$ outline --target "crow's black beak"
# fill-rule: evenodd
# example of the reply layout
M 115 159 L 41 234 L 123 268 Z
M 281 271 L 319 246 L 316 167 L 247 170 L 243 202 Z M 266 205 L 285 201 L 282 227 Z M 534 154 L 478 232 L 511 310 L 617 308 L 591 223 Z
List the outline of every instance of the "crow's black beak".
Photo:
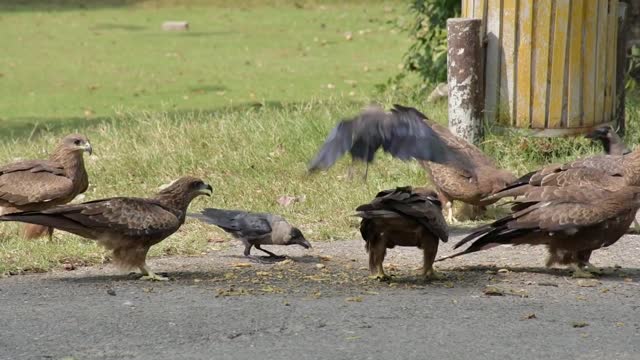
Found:
M 305 239 L 301 239 L 298 243 L 298 244 L 306 249 L 311 249 L 312 247 L 310 243 Z

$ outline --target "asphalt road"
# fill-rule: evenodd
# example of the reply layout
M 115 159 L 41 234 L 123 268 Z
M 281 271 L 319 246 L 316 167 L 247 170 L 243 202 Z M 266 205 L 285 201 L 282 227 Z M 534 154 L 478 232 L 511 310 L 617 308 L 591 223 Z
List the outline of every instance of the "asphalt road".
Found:
M 438 264 L 448 279 L 426 284 L 413 275 L 421 260 L 421 252 L 411 248 L 391 249 L 387 260 L 388 272 L 397 275 L 390 284 L 366 279 L 366 257 L 362 241 L 316 243 L 314 250 L 271 248 L 288 254 L 292 259 L 279 264 L 249 264 L 238 255 L 242 249 L 234 244 L 229 249 L 194 258 L 163 258 L 151 261 L 152 269 L 168 272 L 173 281 L 152 284 L 120 273 L 110 265 L 0 279 L 0 359 L 360 359 L 618 359 L 640 359 L 640 238 L 628 235 L 612 247 L 595 252 L 594 264 L 606 267 L 607 274 L 596 280 L 574 280 L 565 269 L 544 269 L 545 250 L 532 248 L 500 248 Z M 452 251 L 448 244 L 440 247 L 441 256 Z M 487 286 L 502 296 L 486 295 Z

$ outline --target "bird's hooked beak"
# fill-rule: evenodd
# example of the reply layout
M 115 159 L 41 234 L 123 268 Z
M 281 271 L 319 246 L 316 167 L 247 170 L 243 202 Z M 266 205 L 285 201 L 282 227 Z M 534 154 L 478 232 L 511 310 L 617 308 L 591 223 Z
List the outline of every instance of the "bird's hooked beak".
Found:
M 204 195 L 208 196 L 212 196 L 213 188 L 208 184 L 203 184 L 198 191 L 198 193 Z
M 83 150 L 87 152 L 90 155 L 92 155 L 93 151 L 93 149 L 90 143 L 88 142 L 86 142 L 83 148 Z

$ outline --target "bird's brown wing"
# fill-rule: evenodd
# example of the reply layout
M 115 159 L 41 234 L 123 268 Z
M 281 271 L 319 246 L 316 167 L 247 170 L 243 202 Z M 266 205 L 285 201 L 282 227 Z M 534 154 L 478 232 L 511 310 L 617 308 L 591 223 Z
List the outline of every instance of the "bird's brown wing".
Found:
M 567 170 L 548 174 L 548 175 L 537 177 L 530 182 L 530 184 L 538 187 L 553 186 L 563 187 L 576 186 L 588 186 L 597 187 L 605 189 L 617 189 L 625 185 L 625 179 L 621 176 L 612 176 L 608 173 L 599 169 L 593 168 L 572 168 Z
M 46 205 L 59 199 L 72 200 L 67 198 L 73 194 L 73 184 L 71 179 L 67 178 L 62 167 L 55 163 L 50 161 L 43 161 L 34 160 L 14 163 L 0 167 L 0 205 L 5 206 L 23 207 L 28 206 L 36 208 L 40 205 Z
M 43 172 L 47 172 L 56 175 L 63 176 L 65 175 L 63 167 L 61 165 L 51 161 L 45 160 L 26 160 L 0 166 L 0 175 L 5 174 L 16 172 L 27 171 L 32 173 Z
M 53 227 L 92 239 L 99 239 L 105 236 L 118 236 L 128 238 L 139 238 L 147 240 L 152 240 L 158 238 L 162 239 L 177 230 L 182 222 L 179 218 L 167 209 L 155 202 L 146 199 L 121 197 L 99 200 L 76 205 L 65 205 L 41 211 L 16 213 L 0 217 L 0 220 L 19 221 Z
M 637 197 L 640 192 L 640 188 L 628 186 L 615 191 L 611 191 L 595 186 L 582 186 L 573 185 L 564 187 L 546 187 L 534 188 L 525 195 L 523 199 L 516 202 L 515 212 L 492 223 L 478 228 L 456 244 L 455 248 L 473 240 L 473 244 L 462 252 L 446 257 L 450 258 L 482 250 L 499 244 L 514 244 L 527 243 L 528 236 L 538 233 L 550 233 L 562 231 L 567 235 L 575 234 L 582 228 L 599 224 L 638 207 Z
M 386 191 L 380 192 L 376 198 L 371 203 L 359 206 L 356 210 L 360 212 L 369 212 L 372 216 L 393 217 L 393 214 L 399 214 L 405 216 L 414 220 L 422 225 L 445 243 L 448 239 L 448 227 L 444 218 L 440 207 L 433 203 L 429 196 L 413 192 L 408 188 L 398 188 L 393 191 Z M 439 201 L 434 198 L 433 201 Z
M 482 166 L 495 166 L 494 162 L 488 157 L 477 147 L 465 140 L 455 135 L 446 127 L 436 123 L 430 123 L 432 128 L 447 146 L 451 149 L 456 151 L 468 161 L 458 164 L 466 167 L 471 166 L 477 167 Z M 465 169 L 471 171 L 474 169 Z
M 594 225 L 629 209 L 633 203 L 625 200 L 625 190 L 617 191 L 610 191 L 597 186 L 586 185 L 552 186 L 534 188 L 526 194 L 522 200 L 517 201 L 521 204 L 536 204 L 513 214 L 514 221 L 510 222 L 508 227 L 512 229 L 523 228 L 535 228 L 547 231 L 555 231 L 567 228 Z
M 618 155 L 596 155 L 589 157 L 577 160 L 562 165 L 560 169 L 565 170 L 579 168 L 589 168 L 598 169 L 605 172 L 611 176 L 620 176 L 624 175 L 625 169 L 624 156 Z
M 541 169 L 529 173 L 523 176 L 507 187 L 486 198 L 488 200 L 493 200 L 511 196 L 519 196 L 523 195 L 533 187 L 548 186 L 590 185 L 608 189 L 616 189 L 625 184 L 624 177 L 624 165 L 622 156 L 604 155 L 597 155 L 564 164 L 553 164 L 546 166 Z
M 473 197 L 478 190 L 478 184 L 477 180 L 472 173 L 460 167 L 443 165 L 434 163 L 422 163 L 423 165 L 428 171 L 434 184 L 441 190 L 449 194 L 454 198 L 459 199 L 464 199 Z

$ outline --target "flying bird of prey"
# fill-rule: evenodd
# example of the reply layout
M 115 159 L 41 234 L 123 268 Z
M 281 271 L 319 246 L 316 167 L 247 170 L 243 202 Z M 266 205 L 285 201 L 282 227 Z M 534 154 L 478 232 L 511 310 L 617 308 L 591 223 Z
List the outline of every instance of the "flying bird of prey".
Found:
M 178 230 L 185 220 L 186 211 L 191 201 L 199 195 L 212 195 L 212 187 L 197 178 L 187 176 L 178 179 L 151 198 L 116 197 L 76 204 L 63 205 L 46 210 L 21 212 L 0 216 L 0 221 L 17 221 L 51 227 L 75 234 L 95 241 L 112 251 L 114 263 L 122 267 L 140 269 L 144 279 L 155 280 L 168 280 L 168 278 L 157 275 L 148 268 L 145 261 L 147 253 L 150 247 L 160 242 Z
M 299 229 L 290 225 L 285 219 L 280 216 L 266 213 L 256 213 L 237 210 L 227 210 L 211 208 L 206 208 L 199 214 L 188 214 L 206 223 L 212 224 L 217 226 L 241 241 L 245 245 L 244 256 L 258 260 L 250 255 L 250 250 L 253 247 L 267 254 L 272 258 L 281 258 L 281 257 L 261 247 L 263 245 L 299 245 L 307 249 L 311 248 L 311 244 L 307 241 Z
M 386 249 L 398 246 L 414 246 L 423 250 L 424 261 L 422 275 L 426 278 L 439 278 L 439 274 L 432 268 L 440 240 L 444 242 L 448 241 L 448 229 L 447 224 L 442 214 L 441 204 L 435 192 L 425 188 L 399 187 L 395 189 L 380 192 L 370 203 L 358 206 L 356 215 L 362 218 L 360 229 L 361 234 L 366 243 L 365 248 L 369 254 L 369 266 L 371 277 L 383 280 L 388 279 L 383 269 L 383 263 L 386 253 Z
M 84 166 L 83 152 L 92 153 L 92 147 L 87 137 L 79 134 L 71 134 L 62 139 L 47 160 L 27 160 L 11 163 L 0 167 L 0 215 L 23 211 L 39 211 L 70 202 L 78 195 L 86 191 L 88 187 L 88 176 Z M 25 225 L 24 234 L 26 238 L 35 238 L 48 233 L 50 239 L 53 232 L 53 228 L 37 225 Z
M 365 180 L 367 176 L 369 163 L 373 162 L 377 151 L 380 147 L 394 157 L 403 160 L 417 159 L 439 162 L 448 162 L 454 160 L 455 154 L 449 151 L 428 124 L 424 121 L 425 117 L 414 109 L 395 105 L 391 112 L 386 112 L 380 107 L 372 106 L 364 110 L 361 114 L 354 118 L 341 121 L 331 132 L 314 159 L 310 162 L 309 171 L 323 170 L 330 167 L 348 151 L 354 160 L 366 162 Z
M 349 150 L 353 159 L 364 161 L 368 164 L 374 160 L 376 150 L 381 147 L 395 157 L 404 160 L 415 159 L 420 161 L 432 178 L 441 201 L 447 210 L 449 221 L 454 221 L 452 206 L 455 199 L 477 207 L 482 210 L 493 202 L 482 199 L 517 179 L 511 173 L 497 168 L 494 163 L 475 146 L 452 134 L 447 128 L 433 122 L 415 108 L 395 105 L 388 114 L 379 108 L 369 108 L 354 119 L 341 121 L 333 130 L 309 167 L 310 171 L 329 168 L 341 156 Z
M 610 246 L 623 236 L 633 220 L 640 205 L 640 187 L 623 185 L 615 190 L 608 190 L 596 185 L 583 184 L 577 185 L 533 187 L 520 198 L 514 201 L 511 214 L 492 223 L 478 228 L 455 245 L 455 249 L 472 240 L 471 245 L 465 250 L 437 260 L 439 261 L 487 249 L 500 245 L 546 245 L 550 255 L 546 265 L 560 264 L 567 265 L 573 269 L 575 277 L 593 277 L 592 273 L 599 273 L 599 270 L 589 263 L 591 252 L 602 247 Z
M 588 133 L 585 137 L 594 141 L 598 141 L 602 144 L 605 154 L 610 155 L 621 155 L 626 154 L 630 152 L 626 147 L 622 140 L 612 127 L 608 125 L 604 125 L 599 127 Z

